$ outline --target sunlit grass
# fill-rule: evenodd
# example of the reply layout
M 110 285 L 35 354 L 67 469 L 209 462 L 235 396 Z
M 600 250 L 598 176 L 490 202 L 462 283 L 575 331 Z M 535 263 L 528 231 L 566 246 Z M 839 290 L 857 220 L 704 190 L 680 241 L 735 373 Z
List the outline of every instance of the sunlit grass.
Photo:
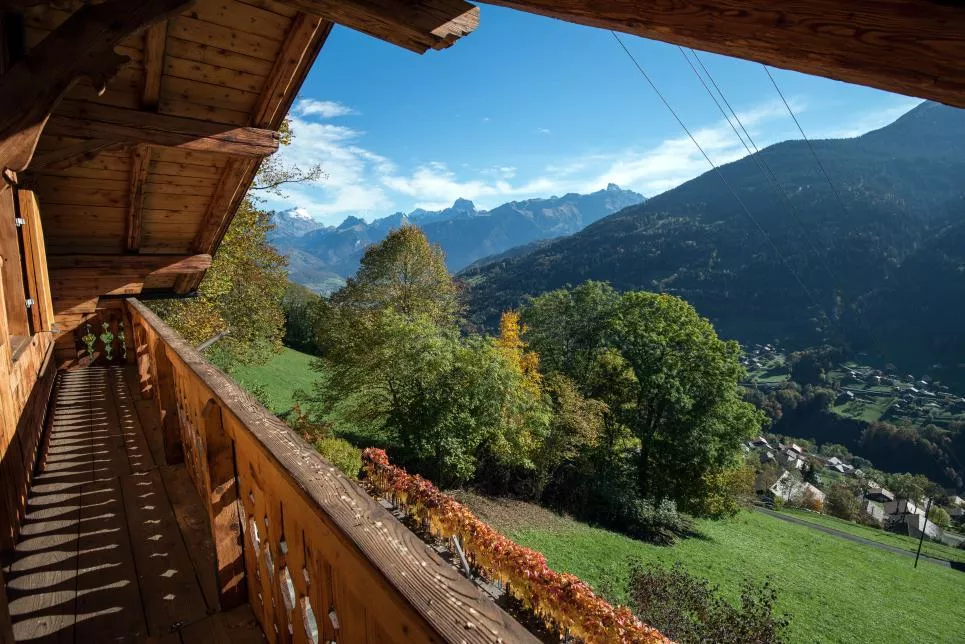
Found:
M 959 642 L 965 618 L 965 573 L 923 562 L 914 570 L 911 559 L 747 510 L 731 520 L 697 522 L 702 537 L 683 540 L 671 547 L 658 547 L 554 515 L 545 517 L 546 511 L 521 503 L 517 509 L 483 516 L 520 543 L 543 553 L 553 568 L 573 573 L 598 588 L 605 587 L 624 600 L 628 560 L 636 559 L 669 567 L 679 560 L 689 572 L 719 584 L 731 599 L 737 600 L 741 579 L 745 576 L 758 581 L 770 577 L 779 594 L 778 611 L 791 614 L 790 642 Z
M 246 367 L 239 367 L 233 370 L 231 375 L 240 385 L 250 390 L 253 386 L 260 385 L 268 395 L 271 411 L 277 414 L 283 414 L 289 411 L 294 403 L 292 395 L 297 390 L 311 391 L 317 373 L 310 368 L 310 363 L 315 357 L 286 347 L 266 364 Z

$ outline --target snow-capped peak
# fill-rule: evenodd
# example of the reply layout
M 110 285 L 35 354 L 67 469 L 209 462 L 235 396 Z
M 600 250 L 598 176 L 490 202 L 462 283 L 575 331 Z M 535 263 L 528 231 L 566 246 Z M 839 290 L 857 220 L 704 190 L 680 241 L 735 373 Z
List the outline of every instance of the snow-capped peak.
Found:
M 314 219 L 305 208 L 298 208 L 290 209 L 289 213 L 291 217 L 300 219 L 308 221 L 314 221 Z

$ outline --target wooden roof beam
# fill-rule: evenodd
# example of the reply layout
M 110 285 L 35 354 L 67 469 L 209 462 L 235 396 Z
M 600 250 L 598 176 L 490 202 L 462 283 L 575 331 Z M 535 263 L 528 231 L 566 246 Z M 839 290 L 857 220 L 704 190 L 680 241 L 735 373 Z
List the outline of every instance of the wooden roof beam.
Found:
M 243 157 L 263 157 L 274 153 L 278 148 L 279 134 L 272 130 L 215 123 L 195 119 L 78 101 L 64 101 L 51 118 L 46 131 L 51 135 L 103 140 L 133 144 L 145 144 L 178 148 L 187 150 L 219 153 Z
M 149 110 L 156 110 L 160 99 L 160 91 L 164 68 L 164 61 L 167 33 L 167 20 L 156 23 L 144 31 L 144 87 L 142 93 L 142 107 Z
M 36 172 L 48 172 L 60 170 L 91 160 L 101 153 L 126 147 L 125 143 L 95 139 L 88 139 L 72 144 L 58 147 L 34 156 L 28 171 L 20 176 L 28 176 Z
M 83 276 L 88 272 L 114 274 L 161 275 L 175 275 L 199 272 L 209 269 L 212 263 L 212 257 L 206 254 L 188 255 L 100 255 L 76 254 L 74 255 L 49 255 L 47 261 L 49 270 L 71 271 Z
M 315 15 L 302 12 L 295 17 L 257 105 L 251 123 L 258 127 L 278 128 L 287 114 L 298 90 L 332 29 L 333 23 Z M 236 159 L 226 164 L 192 245 L 193 251 L 214 254 L 258 169 L 258 162 L 242 162 Z M 175 292 L 182 294 L 197 290 L 204 274 L 197 274 L 179 276 L 175 284 Z
M 283 44 L 254 111 L 251 126 L 278 129 L 286 117 L 297 94 L 333 27 L 333 23 L 317 16 L 301 12 L 294 17 Z
M 82 78 L 88 78 L 99 92 L 103 92 L 107 83 L 129 59 L 114 53 L 114 48 L 120 41 L 157 21 L 187 8 L 194 0 L 146 0 L 135 2 L 128 0 L 109 0 L 101 4 L 85 4 L 0 77 L 0 97 L 6 97 L 0 103 L 0 168 L 21 171 L 28 167 L 40 136 L 52 111 L 69 89 Z
M 451 46 L 455 41 L 476 29 L 479 21 L 479 8 L 463 0 L 410 0 L 403 2 L 396 0 L 281 0 L 307 13 L 317 15 L 420 54 L 430 49 L 440 50 Z
M 127 221 L 126 248 L 129 252 L 139 252 L 142 238 L 144 190 L 150 169 L 151 151 L 150 146 L 140 145 L 133 148 L 131 154 L 131 164 L 129 186 L 129 197 Z
M 485 0 L 489 3 L 580 24 L 608 29 L 848 82 L 938 101 L 965 108 L 965 41 L 961 27 L 965 24 L 965 4 L 943 0 L 812 0 L 790 3 L 753 0 Z

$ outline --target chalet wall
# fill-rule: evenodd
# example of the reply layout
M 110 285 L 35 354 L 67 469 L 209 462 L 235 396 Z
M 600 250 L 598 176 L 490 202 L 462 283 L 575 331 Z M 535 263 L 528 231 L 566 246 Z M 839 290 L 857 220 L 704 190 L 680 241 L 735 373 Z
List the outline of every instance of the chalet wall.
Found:
M 5 186 L 0 192 L 0 216 L 4 220 L 0 230 L 0 271 L 5 276 L 0 282 L 0 550 L 7 550 L 13 546 L 24 515 L 27 492 L 35 466 L 43 433 L 48 403 L 56 372 L 53 356 L 53 337 L 50 331 L 42 330 L 31 336 L 25 303 L 27 293 L 22 277 L 26 273 L 34 304 L 30 313 L 36 318 L 32 326 L 40 329 L 49 328 L 50 305 L 49 288 L 44 288 L 46 268 L 43 258 L 42 232 L 36 213 L 26 212 L 23 247 L 14 221 L 19 212 L 14 200 L 23 198 L 23 206 L 32 204 L 32 194 Z M 27 262 L 26 271 L 22 263 L 21 247 Z
M 3 393 L 12 401 L 13 417 L 4 419 L 0 441 L 2 456 L 0 463 L 0 551 L 6 551 L 13 547 L 24 516 L 27 494 L 35 468 L 45 427 L 48 404 L 56 375 L 56 368 L 53 358 L 53 343 L 50 333 L 41 333 L 33 336 L 29 345 L 12 365 Z
M 7 335 L 22 336 L 29 335 L 28 319 L 23 297 L 24 288 L 20 263 L 20 254 L 17 228 L 15 222 L 17 215 L 15 207 L 15 190 L 9 186 L 4 185 L 0 190 L 0 256 L 5 261 L 0 269 L 0 280 L 3 284 L 3 291 L 8 294 L 3 303 L 7 321 Z

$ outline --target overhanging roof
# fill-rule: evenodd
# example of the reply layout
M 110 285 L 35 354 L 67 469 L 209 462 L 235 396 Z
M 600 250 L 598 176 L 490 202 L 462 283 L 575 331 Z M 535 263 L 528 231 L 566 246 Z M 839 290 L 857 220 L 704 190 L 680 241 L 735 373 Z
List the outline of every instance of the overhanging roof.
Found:
M 761 62 L 769 65 L 932 100 L 965 108 L 965 2 L 958 0 L 494 0 L 486 0 L 490 3 L 580 24 L 618 31 L 707 51 Z

